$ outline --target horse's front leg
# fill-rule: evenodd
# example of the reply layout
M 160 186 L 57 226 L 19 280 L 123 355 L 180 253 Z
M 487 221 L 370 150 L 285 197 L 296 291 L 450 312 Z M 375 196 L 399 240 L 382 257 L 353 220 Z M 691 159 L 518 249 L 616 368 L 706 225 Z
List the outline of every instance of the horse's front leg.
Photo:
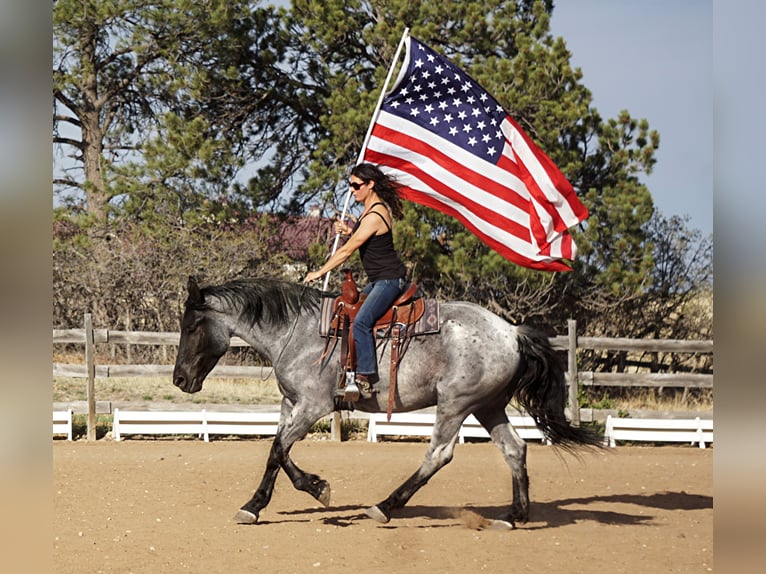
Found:
M 277 476 L 283 460 L 288 455 L 282 444 L 280 435 L 283 427 L 280 427 L 270 449 L 269 455 L 265 471 L 260 484 L 250 500 L 238 511 L 234 518 L 237 523 L 244 524 L 252 524 L 257 523 L 260 511 L 270 502 Z
M 331 489 L 329 483 L 318 475 L 306 473 L 297 466 L 288 455 L 283 459 L 282 467 L 291 480 L 294 487 L 298 490 L 304 491 L 310 494 L 318 501 L 325 506 L 329 506 L 331 497 Z
M 260 484 L 253 496 L 240 510 L 234 518 L 238 523 L 251 524 L 258 521 L 260 511 L 267 506 L 271 498 L 279 469 L 283 467 L 296 489 L 307 492 L 324 505 L 329 505 L 331 489 L 328 483 L 316 475 L 304 473 L 289 457 L 289 453 L 294 443 L 303 438 L 311 427 L 322 415 L 313 409 L 306 410 L 283 400 L 281 422 L 270 451 L 264 475 Z

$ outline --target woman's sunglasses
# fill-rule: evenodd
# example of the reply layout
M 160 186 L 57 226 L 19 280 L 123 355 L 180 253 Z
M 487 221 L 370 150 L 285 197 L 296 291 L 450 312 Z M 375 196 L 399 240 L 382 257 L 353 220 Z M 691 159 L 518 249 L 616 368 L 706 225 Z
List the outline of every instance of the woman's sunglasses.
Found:
M 355 190 L 358 190 L 366 183 L 362 182 L 350 182 L 350 186 Z

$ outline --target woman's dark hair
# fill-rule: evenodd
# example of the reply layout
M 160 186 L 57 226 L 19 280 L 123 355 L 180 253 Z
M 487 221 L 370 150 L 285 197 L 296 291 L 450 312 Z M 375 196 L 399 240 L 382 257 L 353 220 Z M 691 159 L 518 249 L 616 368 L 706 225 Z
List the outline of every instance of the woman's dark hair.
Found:
M 398 219 L 402 217 L 402 205 L 398 190 L 401 186 L 396 179 L 382 172 L 378 166 L 370 163 L 362 163 L 357 165 L 352 169 L 351 174 L 360 179 L 366 183 L 371 181 L 375 182 L 374 190 L 388 206 L 393 216 Z

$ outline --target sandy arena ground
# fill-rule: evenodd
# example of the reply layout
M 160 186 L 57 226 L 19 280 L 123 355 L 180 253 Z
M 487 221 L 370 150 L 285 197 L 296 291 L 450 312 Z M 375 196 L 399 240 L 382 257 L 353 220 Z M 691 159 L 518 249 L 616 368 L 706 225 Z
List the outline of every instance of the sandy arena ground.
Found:
M 512 498 L 510 472 L 497 449 L 487 442 L 457 445 L 454 459 L 383 526 L 363 515 L 364 508 L 382 500 L 414 471 L 426 453 L 426 443 L 301 441 L 294 447 L 292 457 L 302 469 L 321 475 L 332 487 L 332 503 L 325 509 L 305 493 L 296 491 L 281 473 L 273 497 L 256 525 L 237 525 L 231 518 L 259 484 L 270 443 L 266 440 L 129 440 L 117 443 L 106 439 L 95 443 L 58 441 L 53 445 L 54 559 L 57 573 L 273 573 L 349 572 L 412 573 L 589 573 L 593 572 L 658 574 L 712 572 L 713 563 L 713 450 L 686 446 L 652 447 L 622 447 L 584 456 L 581 461 L 538 444 L 530 444 L 528 458 L 532 504 L 529 522 L 512 531 L 478 530 L 467 509 L 487 518 L 499 517 Z

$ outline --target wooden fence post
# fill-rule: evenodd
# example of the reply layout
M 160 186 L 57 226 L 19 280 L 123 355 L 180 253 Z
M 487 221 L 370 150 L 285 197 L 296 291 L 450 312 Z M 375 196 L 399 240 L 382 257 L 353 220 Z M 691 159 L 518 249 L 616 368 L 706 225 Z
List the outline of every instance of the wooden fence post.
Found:
M 85 358 L 87 369 L 87 399 L 88 407 L 87 430 L 87 441 L 96 441 L 96 409 L 95 386 L 95 340 L 91 313 L 85 313 Z
M 578 388 L 577 355 L 576 357 L 577 344 L 576 320 L 569 319 L 567 323 L 568 325 L 568 368 L 567 372 L 568 382 L 568 395 L 571 414 L 571 421 L 574 426 L 580 426 L 580 414 L 578 398 Z
M 342 441 L 342 422 L 341 415 L 339 411 L 334 411 L 332 416 L 331 427 L 331 441 Z

